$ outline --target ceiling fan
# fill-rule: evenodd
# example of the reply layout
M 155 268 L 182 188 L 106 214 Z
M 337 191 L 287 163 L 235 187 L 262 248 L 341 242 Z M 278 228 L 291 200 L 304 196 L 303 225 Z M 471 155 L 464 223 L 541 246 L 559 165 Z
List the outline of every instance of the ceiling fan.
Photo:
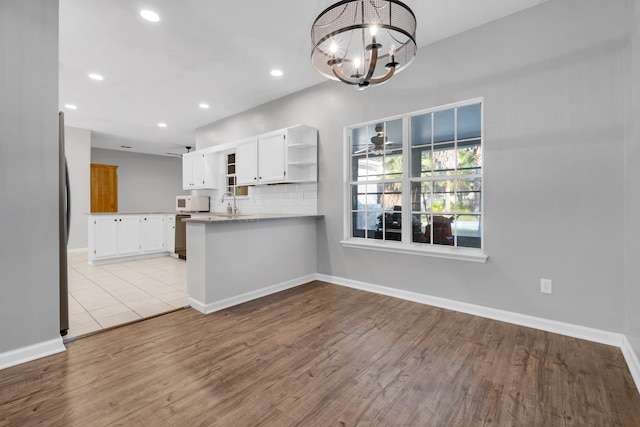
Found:
M 388 140 L 384 135 L 384 124 L 380 123 L 375 125 L 375 129 L 376 135 L 371 138 L 371 142 L 367 143 L 365 148 L 362 148 L 354 152 L 354 154 L 358 154 L 369 151 L 374 154 L 383 154 L 386 148 L 386 145 L 393 144 L 393 142 Z
M 165 154 L 170 156 L 177 157 L 182 157 L 183 153 L 179 153 L 167 152 Z M 188 154 L 192 148 L 191 146 L 185 146 L 185 148 L 187 151 Z

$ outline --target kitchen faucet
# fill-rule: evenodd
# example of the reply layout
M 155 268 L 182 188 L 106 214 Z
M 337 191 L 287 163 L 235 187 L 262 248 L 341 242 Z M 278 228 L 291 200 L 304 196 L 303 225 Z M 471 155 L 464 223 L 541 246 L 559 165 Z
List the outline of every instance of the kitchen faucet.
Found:
M 224 201 L 226 196 L 229 195 L 233 197 L 233 203 L 234 201 L 233 210 L 233 214 L 237 214 L 238 212 L 236 195 L 235 194 L 230 192 L 227 192 L 222 195 L 221 202 L 222 204 Z

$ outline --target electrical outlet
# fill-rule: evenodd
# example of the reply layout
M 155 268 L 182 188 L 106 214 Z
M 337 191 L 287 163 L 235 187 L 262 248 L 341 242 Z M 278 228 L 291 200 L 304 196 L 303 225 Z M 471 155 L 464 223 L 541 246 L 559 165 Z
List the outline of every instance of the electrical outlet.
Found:
M 552 280 L 550 279 L 541 279 L 540 282 L 541 289 L 541 293 L 551 294 L 552 292 Z

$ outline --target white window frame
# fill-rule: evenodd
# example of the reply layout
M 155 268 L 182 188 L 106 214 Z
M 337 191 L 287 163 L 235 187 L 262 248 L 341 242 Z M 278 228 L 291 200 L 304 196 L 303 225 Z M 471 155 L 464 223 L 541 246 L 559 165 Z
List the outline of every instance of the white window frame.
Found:
M 485 213 L 484 204 L 486 188 L 484 178 L 485 162 L 484 133 L 484 98 L 480 97 L 467 100 L 367 122 L 347 126 L 343 130 L 343 212 L 344 238 L 340 242 L 343 247 L 382 251 L 470 261 L 485 263 L 488 257 L 484 250 L 484 223 Z M 483 159 L 480 176 L 482 187 L 480 227 L 481 243 L 481 248 L 474 248 L 418 243 L 412 243 L 412 228 L 411 183 L 421 179 L 411 178 L 410 166 L 411 146 L 409 124 L 412 117 L 435 112 L 480 103 L 481 105 L 481 143 Z M 351 137 L 353 129 L 382 122 L 387 122 L 402 118 L 403 160 L 402 191 L 402 241 L 381 240 L 352 237 L 352 217 L 351 194 L 353 181 L 351 179 L 352 169 L 351 146 Z

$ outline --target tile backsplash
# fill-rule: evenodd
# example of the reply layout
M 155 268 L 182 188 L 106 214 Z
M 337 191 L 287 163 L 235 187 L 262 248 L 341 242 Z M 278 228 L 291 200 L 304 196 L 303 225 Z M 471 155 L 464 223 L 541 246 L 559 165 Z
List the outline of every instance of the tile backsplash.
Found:
M 259 186 L 249 186 L 249 196 L 238 196 L 237 203 L 239 213 L 254 214 L 307 214 L 314 215 L 318 213 L 317 202 L 317 183 L 306 183 L 302 184 L 279 184 Z M 221 198 L 224 190 L 193 190 L 192 194 L 209 195 L 211 199 L 211 212 L 225 212 L 228 202 L 233 206 L 233 200 L 228 195 L 222 203 Z

